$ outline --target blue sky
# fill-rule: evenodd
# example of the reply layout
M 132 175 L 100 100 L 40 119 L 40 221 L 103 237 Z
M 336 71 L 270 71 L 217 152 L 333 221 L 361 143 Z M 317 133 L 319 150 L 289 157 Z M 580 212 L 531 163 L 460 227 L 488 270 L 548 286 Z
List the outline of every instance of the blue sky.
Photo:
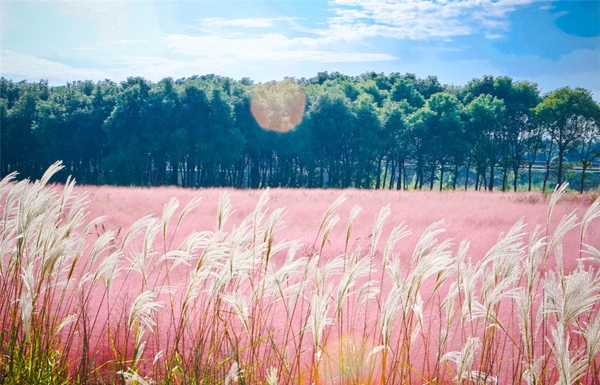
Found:
M 420 77 L 436 75 L 442 83 L 461 85 L 484 75 L 508 75 L 515 79 L 535 81 L 544 93 L 565 86 L 591 89 L 595 99 L 600 101 L 600 0 L 574 1 L 500 0 L 337 0 L 211 1 L 89 1 L 1 0 L 0 46 L 1 52 L 0 75 L 10 79 L 36 81 L 47 78 L 54 85 L 82 79 L 122 81 L 129 76 L 142 76 L 154 82 L 168 76 L 176 78 L 212 73 L 237 79 L 248 77 L 259 83 L 286 77 L 313 77 L 320 71 L 337 71 L 350 75 L 358 75 L 367 71 L 413 73 Z

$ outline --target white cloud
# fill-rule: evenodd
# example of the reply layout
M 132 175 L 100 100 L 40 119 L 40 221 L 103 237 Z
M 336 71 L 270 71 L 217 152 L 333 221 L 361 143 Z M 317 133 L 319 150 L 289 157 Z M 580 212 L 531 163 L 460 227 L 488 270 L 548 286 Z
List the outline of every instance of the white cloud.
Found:
M 141 44 L 145 44 L 149 42 L 148 40 L 140 39 L 124 39 L 126 40 L 106 41 L 93 44 L 89 44 L 79 47 L 74 48 L 74 50 L 83 51 L 111 50 L 129 50 L 136 46 Z
M 234 61 L 242 63 L 247 61 L 280 63 L 285 62 L 299 62 L 312 61 L 325 63 L 348 62 L 360 62 L 394 60 L 393 56 L 388 54 L 374 53 L 342 52 L 327 49 L 328 41 L 315 38 L 289 38 L 281 34 L 265 34 L 261 35 L 228 37 L 212 35 L 195 36 L 183 35 L 169 35 L 163 39 L 169 50 L 181 55 L 220 61 Z
M 491 33 L 490 30 L 503 30 L 507 28 L 507 15 L 518 8 L 541 0 L 460 0 L 456 1 L 404 0 L 391 1 L 381 0 L 332 0 L 333 10 L 337 16 L 330 20 L 330 25 L 341 34 L 346 30 L 356 33 L 357 25 L 361 27 L 359 31 L 365 36 L 381 36 L 402 39 L 423 40 L 433 38 L 445 38 L 472 34 L 478 32 L 487 32 L 486 35 L 494 39 L 497 33 Z
M 11 78 L 22 78 L 26 80 L 37 81 L 41 79 L 46 79 L 53 83 L 64 83 L 75 80 L 102 80 L 112 77 L 110 73 L 92 68 L 75 68 L 68 65 L 52 61 L 45 59 L 41 59 L 31 55 L 27 55 L 8 50 L 0 50 L 0 66 L 2 69 L 2 75 Z
M 199 21 L 203 28 L 210 29 L 226 27 L 256 28 L 263 28 L 270 27 L 274 26 L 275 22 L 283 20 L 288 20 L 288 18 L 241 18 L 235 19 L 213 18 L 204 18 Z

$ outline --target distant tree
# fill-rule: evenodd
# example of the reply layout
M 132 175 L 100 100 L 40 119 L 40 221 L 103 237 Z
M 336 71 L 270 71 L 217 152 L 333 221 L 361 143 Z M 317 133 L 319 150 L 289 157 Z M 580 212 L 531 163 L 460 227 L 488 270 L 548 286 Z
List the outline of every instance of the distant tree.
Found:
M 581 166 L 580 189 L 579 188 L 580 193 L 583 193 L 585 185 L 586 175 L 586 171 L 593 166 L 593 162 L 600 157 L 600 114 L 596 114 L 597 116 L 591 119 L 581 122 L 582 131 L 574 146 L 574 151 L 577 155 Z
M 115 106 L 109 117 L 105 120 L 103 128 L 108 138 L 108 153 L 105 158 L 105 174 L 109 183 L 125 185 L 146 185 L 150 183 L 151 160 L 148 149 L 152 146 L 145 140 L 149 137 L 145 133 L 145 120 L 142 115 L 142 110 L 147 106 L 151 85 L 146 79 L 139 78 L 129 78 L 121 84 L 121 90 L 115 101 Z
M 537 106 L 540 100 L 539 92 L 537 85 L 527 82 L 520 82 L 514 83 L 510 77 L 496 77 L 494 84 L 494 92 L 493 96 L 503 101 L 505 106 L 505 115 L 501 148 L 501 163 L 503 167 L 502 188 L 502 192 L 506 190 L 508 170 L 511 170 L 514 176 L 513 183 L 513 190 L 517 191 L 519 169 L 521 168 L 523 160 L 526 142 L 530 137 L 531 131 L 532 116 L 531 109 Z
M 150 156 L 150 183 L 155 186 L 163 185 L 167 182 L 166 177 L 167 165 L 171 166 L 171 178 L 170 182 L 176 184 L 179 167 L 184 149 L 186 136 L 186 132 L 182 125 L 180 96 L 172 78 L 165 78 L 149 91 L 147 101 L 140 111 L 140 118 L 143 129 L 141 133 L 143 143 L 147 143 L 147 147 L 143 150 Z
M 415 85 L 416 90 L 426 99 L 428 99 L 433 95 L 444 91 L 444 87 L 438 80 L 437 76 L 428 76 L 424 79 L 420 79 L 416 80 Z
M 415 110 L 422 107 L 425 103 L 425 100 L 421 94 L 414 88 L 414 83 L 405 78 L 400 78 L 394 85 L 391 90 L 390 95 L 390 99 L 395 102 L 400 102 L 404 100 Z
M 430 189 L 433 189 L 437 167 L 440 166 L 440 189 L 443 188 L 444 173 L 448 164 L 455 158 L 457 153 L 463 149 L 464 139 L 464 129 L 461 114 L 462 104 L 452 95 L 438 92 L 429 99 L 424 107 L 418 110 L 409 117 L 412 133 L 412 138 L 416 139 L 414 143 L 415 157 L 417 165 L 417 178 L 415 182 L 415 187 L 422 188 L 425 162 L 429 162 L 430 172 Z
M 433 121 L 435 113 L 425 106 L 408 116 L 407 120 L 408 126 L 408 135 L 410 138 L 410 152 L 415 164 L 415 168 L 414 189 L 422 189 L 424 182 L 424 171 L 427 158 L 427 154 L 431 146 L 428 130 L 429 122 Z
M 394 187 L 394 182 L 396 181 L 396 188 L 401 190 L 403 180 L 406 184 L 405 162 L 408 155 L 408 139 L 405 113 L 402 104 L 388 101 L 384 106 L 381 119 L 382 131 L 381 129 L 382 155 L 386 161 L 385 169 L 383 180 L 383 189 L 387 179 L 388 168 L 391 167 L 389 186 L 390 189 Z M 396 180 L 396 173 L 398 175 Z
M 310 174 L 314 176 L 314 169 L 318 171 L 319 181 L 316 185 L 321 188 L 324 184 L 326 172 L 329 177 L 329 185 L 340 187 L 349 187 L 352 182 L 354 155 L 355 148 L 354 143 L 356 139 L 353 132 L 353 119 L 349 102 L 343 95 L 332 93 L 321 93 L 311 105 L 308 112 L 308 122 L 310 129 L 310 146 L 314 154 L 314 167 Z M 316 186 L 309 177 L 309 187 Z
M 563 167 L 564 157 L 582 138 L 585 130 L 591 120 L 597 119 L 600 107 L 592 98 L 590 91 L 580 88 L 573 89 L 565 87 L 554 91 L 547 95 L 544 99 L 535 109 L 536 112 L 541 118 L 548 129 L 547 133 L 549 140 L 556 144 L 558 160 L 558 178 L 557 183 L 560 185 L 563 181 Z
M 379 189 L 380 183 L 382 162 L 384 157 L 385 149 L 385 143 L 382 137 L 381 126 L 377 104 L 371 94 L 360 96 L 352 105 L 353 119 L 353 124 L 350 129 L 351 133 L 351 144 L 353 157 L 352 161 L 356 163 L 356 185 L 363 188 L 371 188 L 373 179 L 373 174 L 375 171 L 375 186 Z
M 2 149 L 2 155 L 4 172 L 18 171 L 20 176 L 36 178 L 40 177 L 49 164 L 45 164 L 43 160 L 45 148 L 43 143 L 38 143 L 32 130 L 37 114 L 37 104 L 41 101 L 47 100 L 50 92 L 47 82 L 43 81 L 38 83 L 31 83 L 21 82 L 17 84 L 13 95 L 18 95 L 18 98 L 14 100 L 11 108 L 6 110 L 6 116 L 1 128 L 4 133 L 5 142 Z
M 471 137 L 477 171 L 476 189 L 478 186 L 480 176 L 485 173 L 486 163 L 490 168 L 490 174 L 487 188 L 492 192 L 494 185 L 494 179 L 495 175 L 494 170 L 500 155 L 500 144 L 503 134 L 503 121 L 505 113 L 505 109 L 504 102 L 487 94 L 482 94 L 470 102 L 467 108 L 470 117 L 467 126 L 469 132 L 468 137 Z
M 437 163 L 440 167 L 440 191 L 442 190 L 444 181 L 444 173 L 446 170 L 446 166 L 453 162 L 458 165 L 465 146 L 464 133 L 464 126 L 461 117 L 463 107 L 455 96 L 441 92 L 433 95 L 427 102 L 429 109 L 435 113 L 434 119 L 429 122 L 431 146 L 433 151 L 432 176 L 434 175 Z M 433 176 L 430 180 L 430 188 L 433 189 Z

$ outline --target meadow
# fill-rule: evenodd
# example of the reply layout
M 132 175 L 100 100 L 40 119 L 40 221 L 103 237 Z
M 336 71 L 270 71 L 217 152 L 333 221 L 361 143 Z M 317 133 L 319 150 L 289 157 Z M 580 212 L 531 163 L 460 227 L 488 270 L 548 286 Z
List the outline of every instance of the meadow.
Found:
M 97 187 L 47 184 L 60 165 L 53 165 L 39 182 L 1 180 L 0 185 L 0 384 L 430 384 L 599 384 L 600 368 L 600 199 L 592 194 L 571 194 L 562 186 L 552 194 L 520 193 L 278 189 L 262 190 Z

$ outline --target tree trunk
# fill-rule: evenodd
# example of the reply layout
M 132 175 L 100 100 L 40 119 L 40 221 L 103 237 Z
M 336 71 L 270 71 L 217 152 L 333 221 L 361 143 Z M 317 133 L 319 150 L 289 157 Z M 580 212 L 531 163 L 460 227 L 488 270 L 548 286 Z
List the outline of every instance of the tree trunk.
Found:
M 376 180 L 376 185 L 375 189 L 377 190 L 380 189 L 381 183 L 381 169 L 382 159 L 381 157 L 378 161 L 377 173 Z
M 459 167 L 457 163 L 455 166 L 455 168 L 453 182 L 453 190 L 456 190 L 457 180 L 459 171 Z
M 393 160 L 391 168 L 390 175 L 389 189 L 391 189 L 394 187 L 396 168 L 396 162 L 394 161 Z
M 585 172 L 587 168 L 587 163 L 588 162 L 584 161 L 582 163 L 581 183 L 580 190 L 580 194 L 582 194 L 584 190 L 585 176 Z
M 467 163 L 466 172 L 465 189 L 466 192 L 468 188 L 469 175 L 470 163 L 471 162 Z
M 549 175 L 550 168 L 550 164 L 551 160 L 548 158 L 546 162 L 546 169 L 545 176 L 544 178 L 542 191 L 545 192 L 548 179 Z
M 558 180 L 557 184 L 560 186 L 562 183 L 563 164 L 563 160 L 564 148 L 560 147 L 559 146 L 559 151 L 558 155 L 559 159 L 558 172 Z
M 432 168 L 430 178 L 430 191 L 433 190 L 434 180 L 436 168 L 436 164 L 435 161 L 432 165 Z

